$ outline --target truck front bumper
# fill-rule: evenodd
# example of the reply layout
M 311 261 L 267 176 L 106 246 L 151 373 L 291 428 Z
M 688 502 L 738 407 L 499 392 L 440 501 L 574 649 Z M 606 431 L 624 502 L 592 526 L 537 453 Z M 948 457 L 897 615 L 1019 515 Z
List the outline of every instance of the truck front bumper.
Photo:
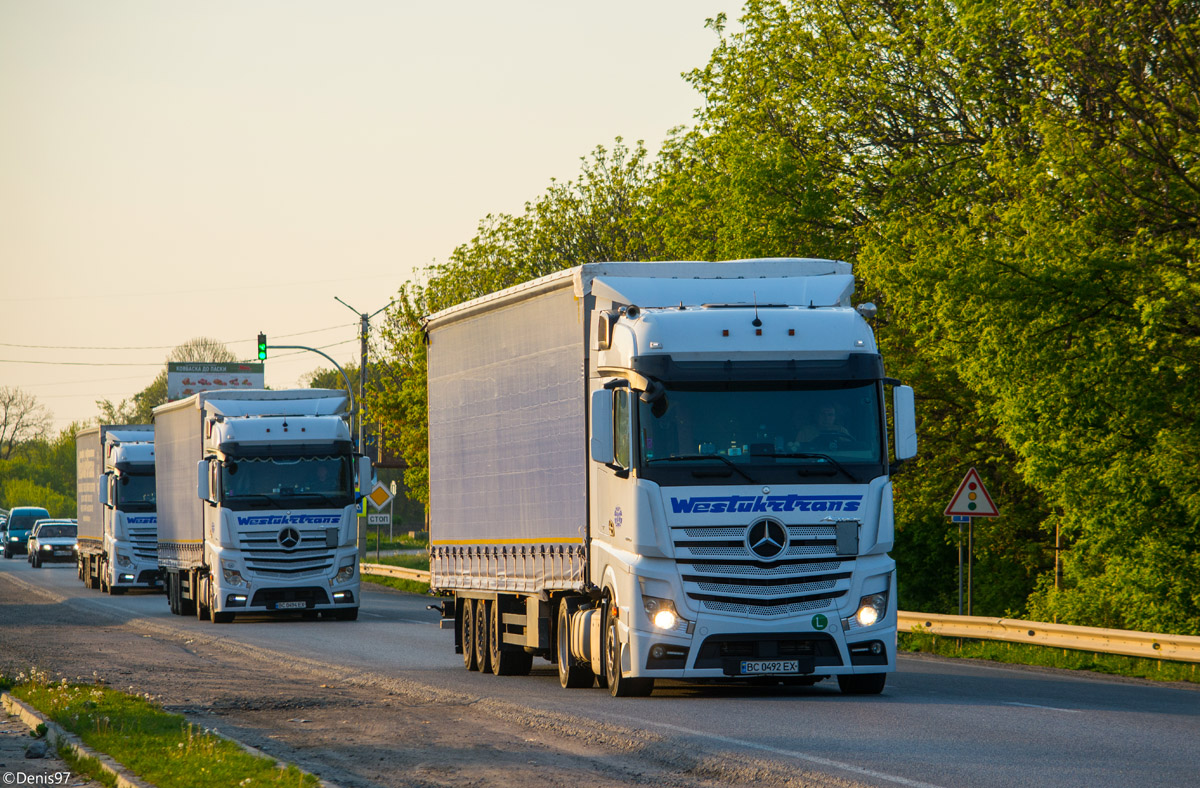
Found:
M 638 624 L 622 631 L 626 643 L 623 664 L 635 676 L 687 679 L 723 680 L 770 677 L 780 679 L 890 672 L 895 670 L 897 633 L 895 576 L 886 563 L 881 566 L 890 573 L 887 608 L 882 617 L 869 626 L 862 626 L 854 619 L 862 591 L 856 583 L 850 592 L 825 607 L 785 616 L 761 617 L 680 610 L 683 620 L 672 630 L 655 629 L 637 615 L 623 617 Z

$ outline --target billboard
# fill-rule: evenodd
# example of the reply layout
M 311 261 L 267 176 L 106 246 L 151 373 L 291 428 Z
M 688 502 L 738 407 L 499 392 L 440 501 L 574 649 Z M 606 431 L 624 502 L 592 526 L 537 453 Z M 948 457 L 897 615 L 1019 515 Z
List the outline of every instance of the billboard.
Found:
M 168 362 L 167 387 L 168 401 L 182 399 L 201 391 L 224 389 L 265 389 L 264 363 L 214 363 L 192 362 Z

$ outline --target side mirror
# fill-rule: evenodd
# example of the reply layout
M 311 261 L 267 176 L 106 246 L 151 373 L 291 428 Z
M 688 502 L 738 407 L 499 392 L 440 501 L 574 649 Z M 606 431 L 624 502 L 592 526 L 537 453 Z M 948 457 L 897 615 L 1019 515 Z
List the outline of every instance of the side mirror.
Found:
M 373 467 L 370 457 L 365 455 L 359 455 L 356 460 L 357 468 L 357 474 L 359 489 L 363 495 L 369 494 L 375 486 L 372 484 L 373 476 Z
M 613 414 L 613 394 L 611 390 L 601 389 L 592 393 L 590 410 L 591 422 L 590 455 L 593 461 L 604 464 L 611 464 L 614 459 Z
M 895 453 L 898 460 L 906 460 L 915 457 L 918 451 L 918 443 L 915 420 L 914 390 L 908 386 L 895 386 L 893 393 L 893 406 L 895 437 Z
M 98 478 L 97 489 L 98 502 L 100 506 L 107 506 L 109 502 L 109 491 L 108 487 L 109 479 L 109 474 L 103 474 Z
M 209 462 L 206 460 L 200 460 L 197 465 L 197 494 L 199 499 L 207 501 L 212 500 L 209 481 Z

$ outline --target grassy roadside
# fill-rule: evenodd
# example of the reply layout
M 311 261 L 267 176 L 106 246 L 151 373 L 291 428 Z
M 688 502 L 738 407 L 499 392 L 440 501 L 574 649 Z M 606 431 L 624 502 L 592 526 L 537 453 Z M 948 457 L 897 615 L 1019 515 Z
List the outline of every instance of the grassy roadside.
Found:
M 898 638 L 899 648 L 904 651 L 936 654 L 941 656 L 980 659 L 1003 663 L 1091 671 L 1105 674 L 1165 681 L 1200 683 L 1200 671 L 1195 663 L 1148 659 L 1025 644 L 941 636 L 926 632 L 917 631 L 910 633 L 900 632 Z
M 246 752 L 240 746 L 187 722 L 183 716 L 166 712 L 145 697 L 123 693 L 100 684 L 69 683 L 64 677 L 55 684 L 45 672 L 32 670 L 12 678 L 0 678 L 0 686 L 82 740 L 88 747 L 107 755 L 138 776 L 160 788 L 225 788 L 229 786 L 269 786 L 315 788 L 320 782 L 292 765 L 280 770 L 274 760 Z M 73 769 L 103 782 L 112 781 L 93 759 L 72 757 L 67 761 Z
M 417 594 L 427 594 L 429 590 L 429 584 L 413 580 L 385 576 L 364 574 L 362 580 Z M 429 571 L 429 557 L 423 554 L 410 555 L 382 556 L 378 561 L 372 555 L 367 554 L 366 563 L 375 563 Z

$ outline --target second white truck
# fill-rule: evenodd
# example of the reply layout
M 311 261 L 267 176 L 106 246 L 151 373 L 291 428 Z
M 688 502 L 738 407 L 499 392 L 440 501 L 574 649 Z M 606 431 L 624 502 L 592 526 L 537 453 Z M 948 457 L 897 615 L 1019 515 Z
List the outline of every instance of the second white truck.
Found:
M 157 531 L 154 432 L 151 425 L 102 425 L 80 431 L 77 436 L 77 472 L 78 574 L 85 585 L 113 595 L 133 588 L 157 588 L 161 583 L 157 557 Z
M 220 390 L 203 392 L 154 409 L 158 456 L 159 552 L 171 612 L 226 624 L 236 615 L 293 612 L 356 620 L 361 597 L 358 567 L 356 475 L 369 485 L 371 462 L 355 453 L 346 419 L 347 396 L 335 390 L 304 389 L 296 390 Z

